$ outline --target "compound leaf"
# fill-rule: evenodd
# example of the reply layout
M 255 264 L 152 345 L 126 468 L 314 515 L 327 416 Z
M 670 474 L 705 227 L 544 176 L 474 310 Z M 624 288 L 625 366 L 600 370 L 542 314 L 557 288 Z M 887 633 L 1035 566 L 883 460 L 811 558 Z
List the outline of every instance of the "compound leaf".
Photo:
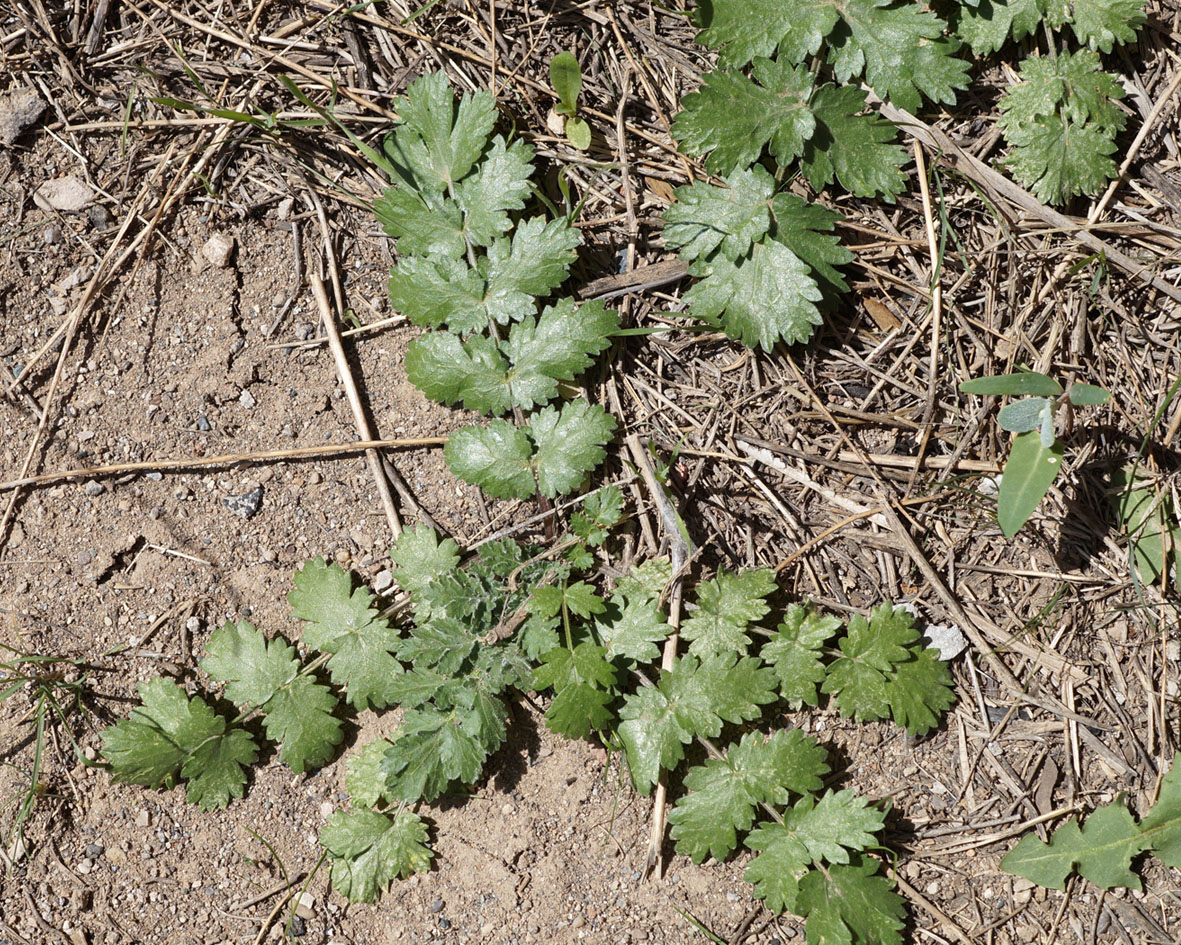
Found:
M 887 683 L 887 695 L 893 720 L 914 736 L 922 736 L 938 725 L 943 714 L 956 702 L 950 674 L 946 664 L 939 659 L 939 651 L 935 649 L 923 649 L 912 659 L 895 665 Z
M 342 722 L 331 714 L 338 703 L 327 686 L 316 683 L 310 676 L 296 676 L 287 686 L 277 692 L 263 707 L 263 724 L 268 736 L 279 743 L 279 759 L 297 773 L 319 767 L 332 758 L 336 746 L 343 739 Z
M 654 662 L 660 655 L 660 647 L 672 631 L 659 607 L 652 599 L 629 597 L 617 592 L 608 603 L 607 609 L 596 621 L 596 630 L 610 658 L 621 656 L 642 663 Z
M 806 933 L 809 945 L 840 943 L 863 945 L 902 945 L 902 933 L 905 923 L 905 904 L 888 879 L 878 874 L 879 864 L 870 858 L 853 857 L 850 863 L 833 865 L 823 870 L 812 870 L 800 879 L 793 911 L 807 915 Z
M 534 459 L 537 481 L 537 491 L 549 498 L 578 489 L 589 472 L 605 458 L 605 446 L 612 436 L 616 425 L 613 417 L 597 405 L 591 405 L 582 400 L 564 403 L 560 410 L 548 406 L 531 416 L 529 430 L 537 449 Z M 482 482 L 477 482 L 481 487 L 493 494 Z
M 837 4 L 820 0 L 714 0 L 707 28 L 698 35 L 699 42 L 712 47 L 724 46 L 721 55 L 725 62 L 740 67 L 758 56 L 769 56 L 778 48 L 781 56 L 792 62 L 798 62 L 819 51 L 821 44 L 841 19 Z
M 760 58 L 754 62 L 753 75 L 758 84 L 737 72 L 720 71 L 707 73 L 699 90 L 683 97 L 680 111 L 673 123 L 673 135 L 686 151 L 695 155 L 706 155 L 706 167 L 714 173 L 725 174 L 748 167 L 757 161 L 765 145 L 780 165 L 786 165 L 801 154 L 805 143 L 813 134 L 816 123 L 809 104 L 814 79 L 806 67 Z
M 422 522 L 411 528 L 405 529 L 395 542 L 390 552 L 390 556 L 397 568 L 395 575 L 399 585 L 415 599 L 416 611 L 424 592 L 441 577 L 457 568 L 460 560 L 458 545 L 450 537 L 441 541 L 434 529 Z
M 173 784 L 178 775 L 188 780 L 187 796 L 203 810 L 226 807 L 232 797 L 242 797 L 246 776 L 243 768 L 257 759 L 255 742 L 244 729 L 231 726 L 200 697 L 188 698 L 183 690 L 169 679 L 157 678 L 139 683 L 138 688 L 142 705 L 134 708 L 129 716 L 103 732 L 102 753 L 110 765 L 115 780 L 152 787 Z
M 508 146 L 501 136 L 496 136 L 491 148 L 472 175 L 460 182 L 456 188 L 456 202 L 463 212 L 463 227 L 460 237 L 461 253 L 464 246 L 463 236 L 467 237 L 467 243 L 474 247 L 487 247 L 512 228 L 508 210 L 523 210 L 531 185 L 533 149 L 527 144 L 519 140 Z M 399 252 L 414 252 L 414 249 L 403 249 L 400 244 Z
M 828 673 L 821 688 L 824 693 L 833 695 L 838 708 L 843 715 L 861 721 L 885 718 L 889 712 L 887 677 L 895 665 L 911 658 L 910 646 L 920 636 L 913 626 L 913 617 L 906 611 L 886 603 L 875 609 L 868 620 L 858 614 L 849 621 L 846 634 L 839 642 L 841 656 L 828 667 Z
M 718 324 L 729 336 L 740 340 L 750 347 L 761 346 L 769 352 L 780 339 L 793 343 L 807 341 L 822 320 L 816 305 L 822 295 L 807 266 L 785 244 L 770 240 L 753 245 L 748 254 L 735 262 L 720 256 L 695 262 L 688 271 L 701 280 L 686 293 L 685 298 L 695 316 Z
M 824 750 L 798 730 L 780 730 L 769 738 L 750 731 L 720 759 L 711 759 L 688 772 L 684 783 L 689 792 L 680 799 L 669 816 L 678 852 L 688 855 L 699 864 L 708 854 L 720 861 L 736 847 L 738 830 L 748 830 L 753 822 L 755 808 L 759 803 L 784 804 L 789 800 L 789 792 L 802 793 L 819 790 L 823 786 L 819 776 L 829 771 Z
M 468 409 L 487 414 L 503 414 L 512 408 L 513 401 L 508 378 L 509 364 L 493 342 L 483 335 L 474 335 L 465 342 L 449 332 L 429 332 L 412 341 L 408 347 L 405 358 L 405 367 L 408 379 L 427 396 L 438 402 L 450 405 L 461 402 Z
M 304 629 L 303 640 L 309 646 L 331 655 L 328 668 L 334 682 L 346 689 L 348 700 L 356 709 L 383 708 L 395 701 L 390 683 L 403 672 L 402 665 L 390 654 L 399 646 L 399 633 L 373 608 L 374 596 L 364 587 L 353 588 L 352 577 L 337 565 L 318 557 L 310 560 L 294 576 L 295 589 L 288 597 L 296 617 L 308 622 Z
M 1019 40 L 1032 33 L 1042 21 L 1042 0 L 981 0 L 975 5 L 961 3 L 956 6 L 953 22 L 957 35 L 970 46 L 977 56 L 983 56 L 998 51 L 1009 39 Z
M 520 222 L 510 240 L 498 239 L 492 243 L 483 259 L 479 260 L 481 272 L 486 276 L 487 288 L 483 304 L 487 318 L 467 327 L 452 326 L 453 330 L 477 330 L 486 326 L 488 318 L 504 325 L 536 312 L 535 297 L 546 294 L 565 281 L 580 241 L 579 233 L 564 219 L 546 220 L 539 216 Z
M 387 796 L 402 802 L 431 801 L 438 797 L 454 779 L 468 784 L 477 780 L 490 749 L 499 744 L 494 727 L 489 731 L 485 717 L 479 712 L 457 708 L 445 712 L 430 706 L 406 712 L 394 743 L 385 753 L 381 768 L 387 779 Z M 500 731 L 503 736 L 503 714 Z
M 804 703 L 815 707 L 818 703 L 817 685 L 824 681 L 826 674 L 823 659 L 823 648 L 842 624 L 838 619 L 821 615 L 808 606 L 791 604 L 787 608 L 774 636 L 761 648 L 761 659 L 772 666 L 779 680 L 782 697 L 796 709 Z
M 531 463 L 533 448 L 526 433 L 507 421 L 494 419 L 485 427 L 470 425 L 451 434 L 443 453 L 448 466 L 458 477 L 479 487 L 495 498 L 528 498 L 537 492 Z
M 416 325 L 433 328 L 446 324 L 455 332 L 474 331 L 487 323 L 487 314 L 484 308 L 485 281 L 477 270 L 471 269 L 464 260 L 441 252 L 423 256 L 413 255 L 401 257 L 388 282 L 388 290 L 391 306 Z
M 826 84 L 818 88 L 812 99 L 812 107 L 817 123 L 816 131 L 806 145 L 800 164 L 814 190 L 820 191 L 835 180 L 850 193 L 863 197 L 879 197 L 889 202 L 905 188 L 905 178 L 900 169 L 907 155 L 896 142 L 896 127 L 875 114 L 864 114 L 866 93 L 857 87 Z
M 403 878 L 429 869 L 433 854 L 427 846 L 427 827 L 419 816 L 407 810 L 398 811 L 394 816 L 364 809 L 348 812 L 336 811 L 321 830 L 320 839 L 331 863 L 332 887 L 351 901 L 375 902 L 395 878 Z
M 834 267 L 852 262 L 854 256 L 833 233 L 834 225 L 842 217 L 837 212 L 789 193 L 780 193 L 773 198 L 772 207 L 775 221 L 774 238 L 785 245 L 809 267 L 824 293 L 835 297 L 848 289 L 844 276 Z

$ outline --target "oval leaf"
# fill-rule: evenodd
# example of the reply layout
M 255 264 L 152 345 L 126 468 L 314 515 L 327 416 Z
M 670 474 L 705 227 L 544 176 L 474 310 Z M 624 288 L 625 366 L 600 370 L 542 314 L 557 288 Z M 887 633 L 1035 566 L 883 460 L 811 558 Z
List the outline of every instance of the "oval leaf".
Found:
M 985 395 L 1030 395 L 1048 397 L 1059 396 L 1062 392 L 1062 388 L 1055 380 L 1044 375 L 1032 372 L 1021 373 L 978 378 L 960 383 L 959 390 L 963 393 Z
M 1111 397 L 1110 392 L 1098 386 L 1082 383 L 1076 383 L 1071 386 L 1069 393 L 1069 400 L 1074 406 L 1099 405 L 1107 403 Z
M 589 149 L 591 141 L 591 129 L 583 119 L 572 118 L 567 120 L 565 127 L 565 134 L 570 143 L 580 150 L 585 151 Z
M 1028 519 L 1047 492 L 1061 468 L 1065 446 L 1056 439 L 1049 448 L 1043 445 L 1038 431 L 1029 431 L 1018 435 L 1014 440 L 1001 483 L 998 499 L 998 522 L 1005 537 L 1012 537 Z
M 998 423 L 1002 429 L 1015 433 L 1022 433 L 1037 429 L 1042 425 L 1044 412 L 1050 407 L 1050 401 L 1044 397 L 1023 399 L 1007 405 L 999 411 L 997 419 Z
M 572 117 L 576 113 L 577 99 L 581 89 L 582 79 L 580 68 L 577 60 L 571 52 L 565 51 L 556 55 L 550 64 L 550 74 L 551 82 L 560 101 L 555 109 L 558 113 Z

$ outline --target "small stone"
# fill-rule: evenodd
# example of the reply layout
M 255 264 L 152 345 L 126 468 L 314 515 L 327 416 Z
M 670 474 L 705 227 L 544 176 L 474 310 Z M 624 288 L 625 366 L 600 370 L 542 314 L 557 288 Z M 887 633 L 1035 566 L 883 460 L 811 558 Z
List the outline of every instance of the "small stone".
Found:
M 439 928 L 443 930 L 450 929 L 451 923 L 448 919 L 444 918 L 439 918 Z
M 93 553 L 88 550 L 83 550 L 76 555 L 75 560 L 76 564 L 81 567 L 84 567 L 90 564 L 93 560 Z
M 212 428 L 206 416 L 202 414 L 199 417 L 196 424 L 198 430 L 202 432 L 210 432 Z
M 571 924 L 573 929 L 578 929 L 582 928 L 585 924 L 585 918 L 581 915 L 575 917 Z
M 157 471 L 155 471 L 146 473 L 146 477 L 149 481 L 153 481 L 160 482 L 163 478 L 163 474 Z
M 19 524 L 15 524 L 10 532 L 9 541 L 9 547 L 16 547 L 22 544 L 25 539 L 25 534 L 23 529 Z
M 314 908 L 315 902 L 314 898 L 310 892 L 304 891 L 297 897 L 295 908 L 295 915 L 305 920 L 309 920 L 315 917 L 315 912 Z
M 91 496 L 99 496 L 105 492 L 105 485 L 101 482 L 93 480 L 89 480 L 84 486 L 83 490 L 86 495 Z
M 374 591 L 380 595 L 391 588 L 394 582 L 392 571 L 384 569 L 375 576 L 373 584 Z
M 251 409 L 256 406 L 257 402 L 253 395 L 249 391 L 244 389 L 240 394 L 238 400 L 241 405 L 247 409 Z
M 297 914 L 292 917 L 291 928 L 291 933 L 293 937 L 303 937 L 307 931 L 306 921 L 303 917 Z
M 45 109 L 45 104 L 35 90 L 25 87 L 19 87 L 0 97 L 0 143 L 6 147 L 11 146 L 21 134 L 39 118 Z
M 927 626 L 923 638 L 924 642 L 930 647 L 939 651 L 939 660 L 946 662 L 953 660 L 967 647 L 967 641 L 961 630 L 955 625 L 932 624 Z
M 146 828 L 150 826 L 151 820 L 149 812 L 145 809 L 141 809 L 137 815 L 135 821 L 135 826 L 142 828 Z
M 263 486 L 259 486 L 248 492 L 238 495 L 232 495 L 223 499 L 224 506 L 245 520 L 252 518 L 261 508 L 263 496 Z
M 201 252 L 205 259 L 216 268 L 224 268 L 229 265 L 234 249 L 234 238 L 224 233 L 216 233 L 204 243 Z
M 84 858 L 76 864 L 76 868 L 77 872 L 83 875 L 87 875 L 94 869 L 94 864 L 92 860 L 88 858 Z
M 442 899 L 435 899 L 429 907 L 432 914 L 438 914 L 444 909 L 445 905 Z
M 199 617 L 195 616 L 190 616 L 186 622 L 186 630 L 190 633 L 196 633 L 200 631 L 201 627 L 201 621 Z
M 48 245 L 53 245 L 60 242 L 62 234 L 60 228 L 55 224 L 46 227 L 42 234 L 43 242 Z
M 1170 639 L 1166 641 L 1165 653 L 1168 660 L 1175 662 L 1181 659 L 1181 641 L 1174 639 Z
M 308 485 L 315 485 L 319 484 L 322 480 L 322 476 L 317 472 L 313 472 L 308 475 L 307 479 Z
M 55 210 L 65 212 L 75 212 L 85 209 L 95 197 L 94 192 L 87 183 L 74 175 L 67 176 L 44 182 L 33 195 L 34 203 L 43 210 Z
M 277 559 L 277 553 L 271 549 L 264 547 L 260 547 L 260 557 L 263 562 L 270 563 L 274 563 Z
M 308 322 L 301 322 L 296 325 L 294 331 L 296 338 L 301 341 L 305 341 L 314 336 L 315 326 Z

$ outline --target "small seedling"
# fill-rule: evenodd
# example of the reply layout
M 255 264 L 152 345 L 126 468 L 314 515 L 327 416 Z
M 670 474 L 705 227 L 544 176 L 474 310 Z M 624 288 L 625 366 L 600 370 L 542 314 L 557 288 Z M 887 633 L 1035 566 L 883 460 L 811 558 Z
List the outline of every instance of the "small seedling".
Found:
M 565 118 L 564 131 L 566 138 L 577 148 L 584 151 L 589 148 L 591 141 L 591 133 L 589 125 L 584 120 L 577 117 L 577 103 L 582 84 L 581 70 L 576 58 L 571 52 L 565 51 L 556 55 L 550 64 L 550 79 L 559 100 L 553 109 L 556 114 Z
M 1053 378 L 1034 372 L 974 378 L 959 385 L 962 394 L 1025 396 L 1007 405 L 998 413 L 998 422 L 1002 429 L 1016 434 L 1002 477 L 998 498 L 998 522 L 1004 535 L 1011 538 L 1025 523 L 1048 491 L 1060 471 L 1065 445 L 1055 434 L 1055 421 L 1059 408 L 1104 404 L 1110 399 L 1110 393 L 1101 387 L 1076 382 L 1066 392 Z

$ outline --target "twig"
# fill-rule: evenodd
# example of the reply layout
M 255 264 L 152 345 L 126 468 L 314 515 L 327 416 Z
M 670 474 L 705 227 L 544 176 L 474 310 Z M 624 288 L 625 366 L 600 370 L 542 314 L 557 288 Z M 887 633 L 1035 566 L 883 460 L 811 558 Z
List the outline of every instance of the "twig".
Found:
M 371 428 L 348 364 L 335 323 L 332 311 L 323 282 L 318 274 L 313 270 L 310 275 L 313 290 L 333 355 L 338 375 L 343 383 L 359 434 L 366 439 L 372 439 Z M 401 534 L 402 526 L 382 465 L 380 455 L 374 447 L 365 451 L 388 522 L 395 539 Z
M 663 486 L 657 481 L 650 456 L 636 434 L 630 434 L 625 441 L 658 511 L 662 525 L 669 542 L 672 571 L 672 586 L 669 598 L 669 623 L 673 630 L 665 642 L 661 666 L 661 673 L 671 671 L 675 662 L 679 638 L 680 611 L 682 602 L 684 569 L 691 553 L 680 518 Z M 661 852 L 666 822 L 667 788 L 667 774 L 662 771 L 656 786 L 648 847 L 644 870 L 645 875 L 649 875 L 662 864 Z
M 294 459 L 338 453 L 345 454 L 372 449 L 382 449 L 444 446 L 448 440 L 446 436 L 371 440 L 245 453 L 222 454 L 209 457 L 192 457 L 122 463 L 91 467 L 82 467 L 46 473 L 0 482 L 0 492 L 21 488 L 26 486 L 79 478 L 97 478 L 132 472 L 175 470 L 241 463 L 252 463 L 273 460 Z

